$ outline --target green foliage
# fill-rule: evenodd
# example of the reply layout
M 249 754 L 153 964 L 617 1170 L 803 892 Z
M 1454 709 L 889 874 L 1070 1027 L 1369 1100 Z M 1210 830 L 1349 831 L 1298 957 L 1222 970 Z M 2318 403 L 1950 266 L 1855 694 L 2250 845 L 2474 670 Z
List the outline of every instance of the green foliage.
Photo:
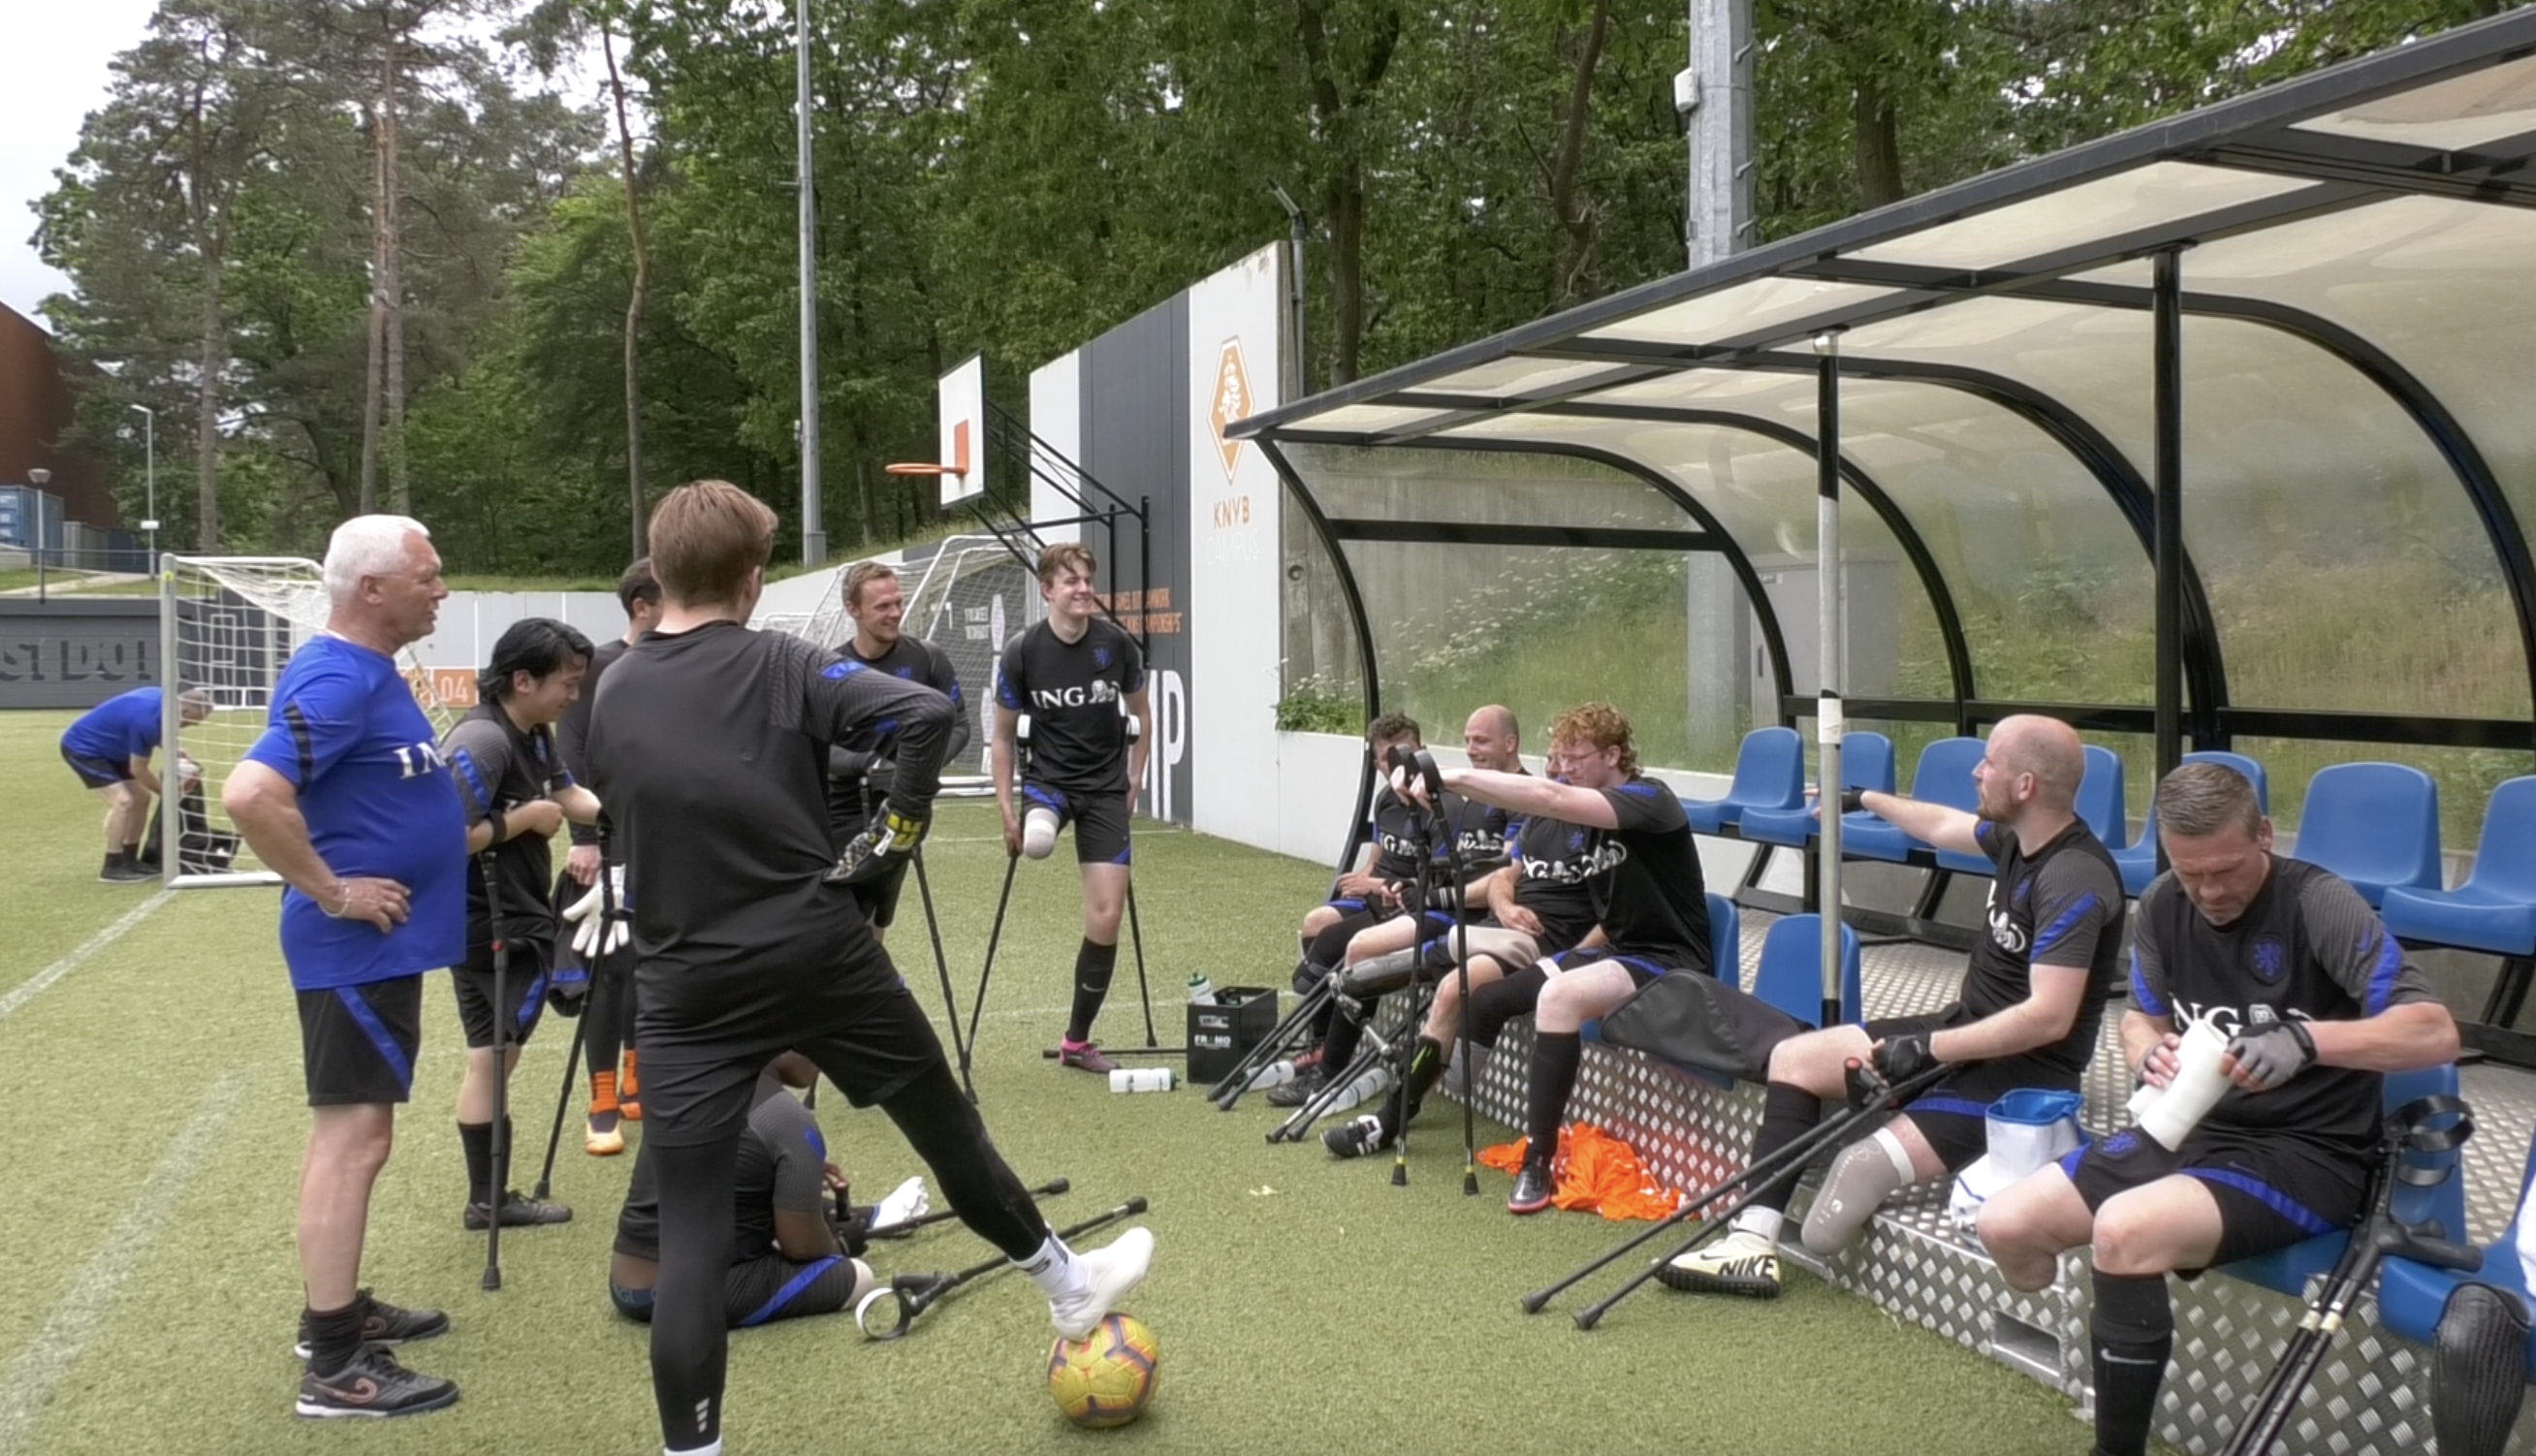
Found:
M 1342 686 L 1317 676 L 1308 676 L 1292 683 L 1275 708 L 1275 727 L 1282 731 L 1351 734 L 1363 732 L 1364 724 L 1363 703 L 1361 695 L 1345 691 Z

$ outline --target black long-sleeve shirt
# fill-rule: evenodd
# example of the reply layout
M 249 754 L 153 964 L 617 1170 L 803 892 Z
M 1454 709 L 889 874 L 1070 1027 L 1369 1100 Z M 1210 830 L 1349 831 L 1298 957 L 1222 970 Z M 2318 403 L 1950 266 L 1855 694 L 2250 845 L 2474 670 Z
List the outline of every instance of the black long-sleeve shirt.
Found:
M 587 744 L 591 716 L 600 684 L 607 668 L 624 654 L 628 647 L 620 638 L 598 645 L 589 664 L 579 694 L 553 728 L 554 746 L 576 782 L 586 785 L 591 782 Z M 600 841 L 599 826 L 571 822 L 567 825 L 572 845 L 597 845 Z
M 594 708 L 587 747 L 611 839 L 624 846 L 634 943 L 645 980 L 746 969 L 765 958 L 819 956 L 856 928 L 860 916 L 850 888 L 823 880 L 836 861 L 824 799 L 829 747 L 894 740 L 897 766 L 887 793 L 893 803 L 923 814 L 933 802 L 953 710 L 945 697 L 927 687 L 864 667 L 792 636 L 719 621 L 677 634 L 648 634 L 611 667 Z

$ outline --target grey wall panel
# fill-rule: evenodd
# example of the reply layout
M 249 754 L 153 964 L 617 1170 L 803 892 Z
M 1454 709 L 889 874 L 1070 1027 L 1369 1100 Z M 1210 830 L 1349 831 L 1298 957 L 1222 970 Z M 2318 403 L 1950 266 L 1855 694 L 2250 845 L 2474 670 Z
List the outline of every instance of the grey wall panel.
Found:
M 0 709 L 87 709 L 125 691 L 158 682 L 158 603 L 156 599 L 69 599 L 40 601 L 24 599 L 0 599 Z

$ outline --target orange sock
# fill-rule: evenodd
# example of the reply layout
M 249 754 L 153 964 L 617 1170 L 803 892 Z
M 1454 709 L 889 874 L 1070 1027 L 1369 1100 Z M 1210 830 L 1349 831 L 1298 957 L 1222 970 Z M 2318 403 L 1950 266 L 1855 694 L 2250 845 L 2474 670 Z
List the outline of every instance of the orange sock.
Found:
M 624 1051 L 622 1074 L 619 1081 L 620 1112 L 627 1120 L 640 1121 L 642 1117 L 639 1100 L 638 1053 L 632 1049 Z
M 602 1070 L 592 1073 L 589 1110 L 594 1114 L 620 1111 L 616 1072 Z

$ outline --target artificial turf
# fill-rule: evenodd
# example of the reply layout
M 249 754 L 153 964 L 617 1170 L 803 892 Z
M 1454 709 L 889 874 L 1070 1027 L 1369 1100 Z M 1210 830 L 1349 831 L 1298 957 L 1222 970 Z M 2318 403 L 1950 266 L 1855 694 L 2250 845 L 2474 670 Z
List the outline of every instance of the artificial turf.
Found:
M 1067 1175 L 1075 1191 L 1046 1206 L 1059 1225 L 1144 1194 L 1161 1249 L 1150 1284 L 1131 1300 L 1164 1349 L 1160 1395 L 1143 1422 L 1107 1433 L 1065 1426 L 1042 1390 L 1046 1306 L 1018 1275 L 1000 1274 L 950 1296 L 897 1344 L 866 1344 L 844 1316 L 735 1334 L 726 1430 L 731 1452 L 1277 1451 L 1305 1452 L 2029 1453 L 2087 1449 L 2064 1400 L 2029 1379 L 1795 1272 L 1776 1303 L 1687 1298 L 1650 1287 L 1586 1334 L 1558 1306 L 1526 1318 L 1517 1298 L 1603 1249 L 1626 1231 L 1584 1214 L 1508 1218 L 1503 1174 L 1482 1171 L 1482 1197 L 1462 1196 L 1458 1117 L 1428 1113 L 1399 1189 L 1386 1159 L 1337 1164 L 1317 1146 L 1268 1147 L 1269 1110 L 1253 1100 L 1226 1115 L 1193 1091 L 1126 1097 L 1040 1058 L 1059 1031 L 1079 929 L 1074 873 L 1059 860 L 1022 867 L 989 992 L 975 1076 L 988 1127 L 1027 1182 Z M 430 983 L 413 1101 L 375 1199 L 364 1278 L 390 1299 L 448 1308 L 456 1330 L 406 1355 L 465 1390 L 451 1411 L 378 1424 L 294 1421 L 292 1197 L 304 1126 L 296 1031 L 266 888 L 176 893 L 51 984 L 0 1015 L 0 1452 L 646 1452 L 659 1449 L 642 1331 L 610 1312 L 603 1280 L 613 1218 L 632 1161 L 586 1158 L 569 1123 L 554 1191 L 580 1212 L 571 1226 L 509 1233 L 500 1293 L 479 1291 L 484 1240 L 459 1229 L 463 1164 L 451 1122 L 460 1049 L 450 993 Z M 1202 970 L 1218 984 L 1284 984 L 1296 917 L 1327 887 L 1326 868 L 1140 822 L 1137 878 L 1156 1024 L 1166 1045 L 1181 1042 L 1182 981 Z M 160 892 L 96 883 L 95 808 L 55 755 L 68 713 L 0 713 L 0 777 L 13 787 L 0 853 L 0 999 Z M 963 1011 L 975 992 L 1004 857 L 986 806 L 947 803 L 926 855 Z M 832 1152 L 869 1198 L 919 1169 L 884 1119 L 830 1095 L 819 1105 Z M 571 1027 L 550 1018 L 527 1050 L 516 1085 L 523 1158 L 540 1154 Z M 949 1224 L 879 1249 L 882 1273 L 960 1268 L 986 1256 L 982 1241 Z M 1131 1065 L 1144 1035 L 1131 956 L 1124 955 L 1101 1035 Z M 895 942 L 909 978 L 938 1019 L 941 998 L 912 886 Z

